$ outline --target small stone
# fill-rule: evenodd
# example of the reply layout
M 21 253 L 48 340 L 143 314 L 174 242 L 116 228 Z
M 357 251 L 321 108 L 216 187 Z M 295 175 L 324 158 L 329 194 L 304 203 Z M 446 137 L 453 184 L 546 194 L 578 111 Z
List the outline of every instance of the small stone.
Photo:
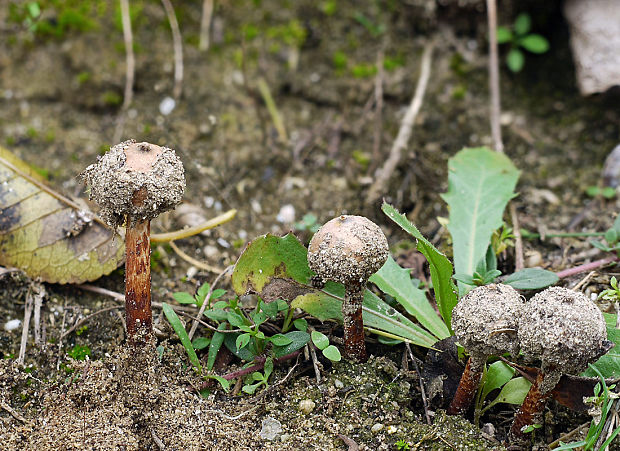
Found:
M 295 220 L 295 207 L 290 204 L 282 206 L 276 218 L 279 222 L 287 224 L 293 223 Z
M 385 426 L 381 423 L 375 423 L 371 428 L 371 432 L 376 434 L 377 433 L 381 431 L 384 427 Z
M 21 325 L 21 320 L 17 319 L 7 321 L 4 325 L 4 330 L 7 331 L 12 331 L 18 329 Z
M 176 105 L 176 103 L 174 99 L 170 97 L 165 97 L 161 102 L 159 106 L 160 113 L 165 116 L 169 115 L 174 109 Z
M 388 425 L 387 432 L 389 434 L 393 434 L 397 432 L 398 430 L 397 426 L 391 425 L 389 427 Z
M 285 442 L 291 439 L 291 434 L 282 434 L 280 438 L 281 442 Z
M 334 382 L 334 386 L 338 389 L 342 389 L 344 387 L 344 383 L 338 379 L 335 379 Z
M 312 400 L 308 399 L 304 399 L 299 402 L 299 411 L 307 415 L 311 413 L 314 409 L 316 405 Z
M 261 429 L 259 436 L 264 440 L 269 440 L 271 441 L 277 438 L 282 432 L 282 427 L 280 422 L 272 417 L 267 416 L 262 420 Z

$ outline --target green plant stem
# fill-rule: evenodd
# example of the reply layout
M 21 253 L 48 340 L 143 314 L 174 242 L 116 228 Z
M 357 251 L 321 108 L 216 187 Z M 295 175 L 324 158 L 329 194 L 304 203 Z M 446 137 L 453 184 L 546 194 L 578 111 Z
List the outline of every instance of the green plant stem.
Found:
M 290 308 L 286 316 L 282 326 L 281 332 L 284 333 L 288 332 L 291 326 L 292 321 L 294 314 L 294 309 Z
M 283 120 L 272 96 L 268 86 L 264 78 L 260 77 L 257 82 L 257 86 L 269 113 L 273 121 L 275 127 L 282 142 L 288 142 L 288 139 L 286 131 Z

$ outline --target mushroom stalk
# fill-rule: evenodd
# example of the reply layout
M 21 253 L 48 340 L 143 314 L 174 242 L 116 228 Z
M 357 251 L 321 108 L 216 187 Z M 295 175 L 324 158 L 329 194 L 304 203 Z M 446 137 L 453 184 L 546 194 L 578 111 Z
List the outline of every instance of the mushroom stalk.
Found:
M 345 354 L 357 361 L 366 361 L 368 357 L 365 345 L 362 312 L 363 296 L 365 284 L 354 284 L 346 286 L 344 301 L 342 306 Z
M 127 330 L 129 339 L 143 341 L 148 339 L 152 334 L 151 288 L 150 263 L 150 220 L 138 221 L 135 225 L 127 227 L 126 232 L 125 295 L 125 303 Z
M 528 437 L 524 430 L 528 425 L 539 424 L 542 416 L 547 399 L 551 396 L 551 393 L 555 385 L 545 392 L 545 375 L 541 370 L 538 374 L 536 379 L 530 388 L 523 403 L 517 412 L 513 421 L 509 434 L 509 443 L 518 443 L 526 441 Z
M 477 391 L 484 372 L 484 366 L 488 357 L 485 355 L 472 355 L 468 360 L 454 397 L 447 411 L 447 415 L 460 415 L 464 413 L 468 410 L 472 403 Z

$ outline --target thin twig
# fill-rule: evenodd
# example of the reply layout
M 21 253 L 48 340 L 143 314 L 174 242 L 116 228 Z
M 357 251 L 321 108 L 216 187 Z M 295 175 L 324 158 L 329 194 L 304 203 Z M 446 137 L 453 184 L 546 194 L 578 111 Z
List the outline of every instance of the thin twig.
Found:
M 114 137 L 114 142 L 119 142 L 123 133 L 125 111 L 128 109 L 131 104 L 133 96 L 133 89 L 135 73 L 135 59 L 133 49 L 133 38 L 128 0 L 120 0 L 120 6 L 124 41 L 126 57 L 126 74 L 123 103 L 117 121 Z
M 25 424 L 30 424 L 30 422 L 10 406 L 4 402 L 0 401 L 0 408 L 4 409 L 5 410 L 12 416 L 19 421 Z
M 153 439 L 153 440 L 160 450 L 164 450 L 166 449 L 165 445 L 159 437 L 158 437 L 153 429 L 151 429 L 151 435 Z
M 288 138 L 285 126 L 280 113 L 276 105 L 266 80 L 260 76 L 257 82 L 257 87 L 265 104 L 280 138 L 283 143 L 288 143 Z
M 560 279 L 568 277 L 579 274 L 585 272 L 594 270 L 608 264 L 620 261 L 620 257 L 615 256 L 613 257 L 608 257 L 603 259 L 597 260 L 593 262 L 581 265 L 558 272 L 556 274 Z
M 225 329 L 221 330 L 199 319 L 200 317 L 184 312 L 178 311 L 177 313 L 182 316 L 186 317 L 193 320 L 202 325 L 215 332 L 222 333 L 243 333 L 244 331 L 240 329 Z
M 168 242 L 170 241 L 188 238 L 196 235 L 206 230 L 209 230 L 228 222 L 236 216 L 237 210 L 235 209 L 231 209 L 222 214 L 194 226 L 175 231 L 156 234 L 152 234 L 150 238 L 151 243 Z
M 500 114 L 501 113 L 500 104 L 499 74 L 498 59 L 497 36 L 497 17 L 496 0 L 487 0 L 488 27 L 489 41 L 489 86 L 491 97 L 490 114 L 491 112 L 491 131 L 495 150 L 500 153 L 504 153 L 504 148 L 501 135 Z
M 192 339 L 198 326 L 199 322 L 199 318 L 201 318 L 207 306 L 210 305 L 210 301 L 212 294 L 218 283 L 223 276 L 231 271 L 235 266 L 231 265 L 226 268 L 216 277 L 214 281 L 211 285 L 207 295 L 204 300 L 196 318 L 195 318 L 193 322 L 189 333 L 188 334 L 190 340 Z
M 174 81 L 173 96 L 176 100 L 181 96 L 183 79 L 183 56 L 182 39 L 178 23 L 172 3 L 168 0 L 162 0 L 163 5 L 171 28 L 173 40 L 174 58 L 175 69 L 174 74 Z
M 421 60 L 421 65 L 419 81 L 414 95 L 410 105 L 403 119 L 397 136 L 393 144 L 388 157 L 383 166 L 377 171 L 376 178 L 374 182 L 369 189 L 366 200 L 367 204 L 372 204 L 382 196 L 387 185 L 393 173 L 399 164 L 402 156 L 402 152 L 408 144 L 414 123 L 420 110 L 427 87 L 431 69 L 432 55 L 435 43 L 433 38 L 426 45 Z
M 192 265 L 204 270 L 215 273 L 220 273 L 224 270 L 218 267 L 212 266 L 195 259 L 184 252 L 176 245 L 174 241 L 171 241 L 168 243 L 175 253 L 184 260 Z
M 515 239 L 515 271 L 519 271 L 524 269 L 524 259 L 523 244 L 518 217 L 514 201 L 511 201 L 509 207 L 513 228 L 513 232 Z
M 202 12 L 200 33 L 199 50 L 203 52 L 208 50 L 210 45 L 210 32 L 212 17 L 214 9 L 215 0 L 204 0 Z
M 91 314 L 90 314 L 76 322 L 73 326 L 65 331 L 60 335 L 59 340 L 61 340 L 74 331 L 93 317 L 106 312 L 123 308 L 123 306 L 118 306 L 108 307 L 99 310 Z
M 405 345 L 410 358 L 413 364 L 418 377 L 419 381 L 425 414 L 427 424 L 431 425 L 432 423 L 429 412 L 428 407 L 428 403 L 422 378 L 417 361 L 413 354 L 409 343 L 406 343 Z
M 307 344 L 309 350 L 312 361 L 316 379 L 317 383 L 317 385 L 320 385 L 321 381 L 321 375 L 320 371 L 319 364 L 314 346 L 311 342 Z
M 34 338 L 36 346 L 40 346 L 44 344 L 41 331 L 42 330 L 41 317 L 41 310 L 44 298 L 46 294 L 45 288 L 39 284 L 33 285 L 33 290 L 36 292 L 33 297 L 34 299 L 34 318 L 33 316 L 34 324 Z
M 18 357 L 17 362 L 18 365 L 23 365 L 24 363 L 26 348 L 28 337 L 28 331 L 33 308 L 34 301 L 34 297 L 32 293 L 32 285 L 28 291 L 26 295 L 25 308 L 24 317 L 21 340 L 20 348 Z
M 548 445 L 549 449 L 553 449 L 560 446 L 560 442 L 565 442 L 571 439 L 582 431 L 588 428 L 591 422 L 588 422 L 583 424 L 563 435 L 553 442 Z
M 573 287 L 572 288 L 573 291 L 579 291 L 583 285 L 584 286 L 596 273 L 596 271 L 591 271 L 581 280 Z

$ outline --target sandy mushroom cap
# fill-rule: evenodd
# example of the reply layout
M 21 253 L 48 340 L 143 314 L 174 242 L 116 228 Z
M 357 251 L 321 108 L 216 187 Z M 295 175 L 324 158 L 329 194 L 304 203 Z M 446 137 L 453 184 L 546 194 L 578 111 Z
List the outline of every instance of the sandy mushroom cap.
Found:
M 534 296 L 525 306 L 518 334 L 522 350 L 526 358 L 533 360 L 538 359 L 542 360 L 542 369 L 545 373 L 557 371 L 567 374 L 576 374 L 585 370 L 588 364 L 596 360 L 610 348 L 607 340 L 606 325 L 602 314 L 595 304 L 582 293 L 559 287 L 552 287 Z
M 470 354 L 477 354 L 481 356 L 497 355 L 509 352 L 514 355 L 518 354 L 519 344 L 517 338 L 517 332 L 524 303 L 523 299 L 513 287 L 502 284 L 492 284 L 475 288 L 462 298 L 454 308 L 452 314 L 452 327 L 459 342 Z
M 99 158 L 97 163 L 88 166 L 81 176 L 90 187 L 90 199 L 95 201 L 101 208 L 100 214 L 103 220 L 111 226 L 116 227 L 124 224 L 126 216 L 130 223 L 152 219 L 165 211 L 171 210 L 181 201 L 185 187 L 184 168 L 174 150 L 148 143 L 137 143 L 133 139 L 113 146 L 105 155 Z
M 387 239 L 379 226 L 363 216 L 343 215 L 329 221 L 320 228 L 313 237 L 309 245 L 308 260 L 310 268 L 325 280 L 329 280 L 345 284 L 356 283 L 365 283 L 371 275 L 378 271 L 387 259 L 389 251 Z

